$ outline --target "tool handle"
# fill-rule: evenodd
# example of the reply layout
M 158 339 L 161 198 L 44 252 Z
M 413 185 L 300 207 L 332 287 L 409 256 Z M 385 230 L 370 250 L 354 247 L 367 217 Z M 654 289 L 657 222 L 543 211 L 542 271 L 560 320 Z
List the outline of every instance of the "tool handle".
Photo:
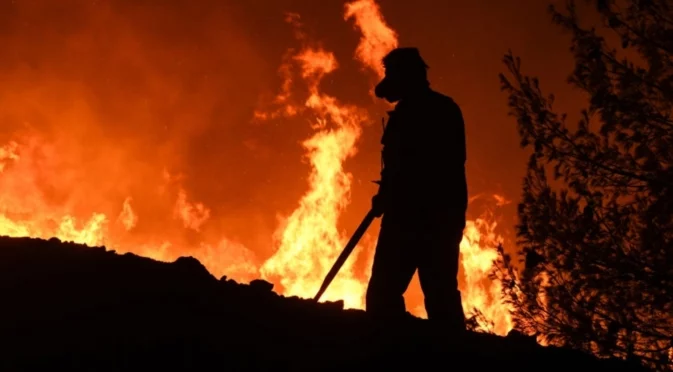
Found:
M 317 302 L 328 287 L 350 254 L 354 249 L 372 222 L 377 217 L 373 210 L 370 210 L 358 227 L 326 276 L 317 294 L 315 296 L 313 300 Z

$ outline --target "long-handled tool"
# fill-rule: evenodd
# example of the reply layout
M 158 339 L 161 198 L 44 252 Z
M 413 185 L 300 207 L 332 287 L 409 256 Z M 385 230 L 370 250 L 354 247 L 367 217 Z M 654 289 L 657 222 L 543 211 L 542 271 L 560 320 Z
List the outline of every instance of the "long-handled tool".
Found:
M 318 301 L 347 259 L 358 243 L 376 216 L 373 210 L 370 210 L 358 227 L 326 276 L 318 292 L 314 298 L 314 301 Z

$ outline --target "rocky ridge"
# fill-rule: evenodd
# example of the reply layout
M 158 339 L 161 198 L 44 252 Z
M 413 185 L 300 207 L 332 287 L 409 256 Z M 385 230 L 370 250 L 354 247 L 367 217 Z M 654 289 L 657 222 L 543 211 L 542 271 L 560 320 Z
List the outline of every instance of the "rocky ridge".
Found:
M 528 371 L 579 368 L 619 370 L 640 370 L 621 361 L 599 360 L 576 351 L 540 346 L 528 338 L 515 334 L 504 337 L 470 332 L 462 336 L 438 340 L 427 320 L 412 318 L 397 327 L 381 329 L 372 325 L 362 310 L 343 310 L 341 302 L 316 304 L 310 300 L 283 297 L 272 292 L 272 284 L 259 280 L 243 285 L 226 278 L 215 278 L 194 258 L 182 257 L 170 264 L 131 254 L 118 254 L 103 247 L 91 247 L 51 240 L 0 237 L 0 311 L 1 337 L 0 370 L 73 370 L 112 371 L 145 370 L 278 370 L 301 371 L 387 369 L 398 368 L 462 370 L 485 370 L 489 368 L 502 368 Z

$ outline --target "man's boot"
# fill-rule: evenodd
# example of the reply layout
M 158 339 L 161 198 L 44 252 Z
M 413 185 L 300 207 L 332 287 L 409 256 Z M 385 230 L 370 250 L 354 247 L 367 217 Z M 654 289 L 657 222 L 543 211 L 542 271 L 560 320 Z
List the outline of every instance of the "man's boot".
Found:
M 462 307 L 461 297 L 459 291 L 455 291 L 455 294 L 444 297 L 444 301 L 441 308 L 433 308 L 434 311 L 429 311 L 429 324 L 434 340 L 440 345 L 454 345 L 461 342 L 466 331 L 466 326 L 464 313 Z

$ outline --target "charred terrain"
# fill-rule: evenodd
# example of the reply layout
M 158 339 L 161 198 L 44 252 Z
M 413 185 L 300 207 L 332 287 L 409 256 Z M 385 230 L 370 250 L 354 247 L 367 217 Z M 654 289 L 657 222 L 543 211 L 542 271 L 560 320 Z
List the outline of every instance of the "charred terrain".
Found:
M 590 368 L 612 370 L 637 370 L 621 361 L 599 360 L 575 351 L 539 346 L 531 339 L 511 334 L 507 337 L 473 333 L 440 342 L 425 320 L 410 317 L 407 323 L 395 329 L 377 330 L 360 310 L 343 310 L 339 303 L 316 304 L 309 300 L 282 297 L 272 292 L 271 284 L 259 280 L 245 286 L 224 278 L 216 279 L 194 258 L 181 258 L 172 263 L 164 263 L 131 254 L 117 254 L 102 247 L 94 248 L 52 240 L 0 237 L 0 270 L 2 337 L 1 370 L 109 370 L 160 370 L 328 370 L 414 367 L 419 369 L 482 370 L 489 368 L 510 368 L 518 370 L 564 370 L 570 368 Z

